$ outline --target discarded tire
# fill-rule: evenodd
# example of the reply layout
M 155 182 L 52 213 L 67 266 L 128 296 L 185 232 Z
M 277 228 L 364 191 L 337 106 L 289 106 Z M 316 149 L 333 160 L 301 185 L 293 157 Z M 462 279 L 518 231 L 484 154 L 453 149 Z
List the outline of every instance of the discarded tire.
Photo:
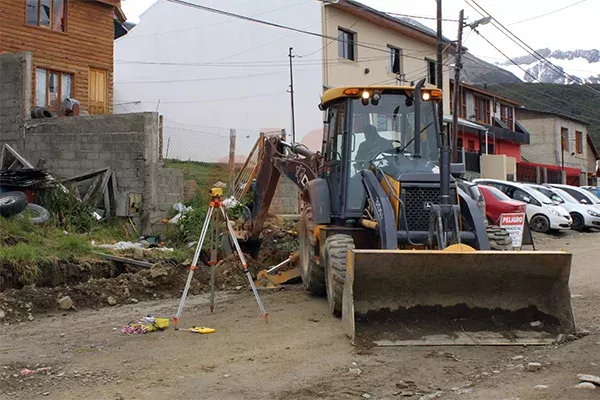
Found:
M 19 213 L 23 211 L 26 207 L 28 203 L 26 195 L 23 192 L 15 191 L 0 194 L 0 216 L 5 217 L 10 217 Z
M 487 226 L 486 231 L 488 238 L 491 250 L 509 251 L 513 251 L 512 239 L 509 233 L 506 229 L 499 226 Z
M 19 215 L 26 217 L 30 220 L 29 221 L 35 224 L 43 224 L 50 219 L 50 214 L 48 210 L 41 206 L 36 204 L 29 203 L 23 211 Z

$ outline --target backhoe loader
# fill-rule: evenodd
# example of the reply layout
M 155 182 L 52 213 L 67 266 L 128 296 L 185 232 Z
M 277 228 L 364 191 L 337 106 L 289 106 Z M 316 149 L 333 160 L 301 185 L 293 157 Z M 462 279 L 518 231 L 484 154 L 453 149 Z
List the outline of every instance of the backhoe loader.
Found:
M 256 252 L 260 247 L 260 234 L 281 173 L 299 187 L 303 203 L 300 225 L 300 262 L 303 285 L 310 292 L 326 296 L 332 313 L 342 319 L 342 328 L 355 344 L 376 345 L 527 345 L 552 343 L 559 333 L 575 333 L 576 328 L 570 299 L 569 280 L 572 254 L 561 251 L 513 251 L 511 247 L 503 247 L 502 228 L 485 224 L 485 217 L 471 197 L 460 190 L 456 180 L 465 172 L 462 164 L 450 164 L 448 138 L 440 132 L 436 108 L 443 94 L 439 89 L 426 87 L 423 80 L 412 86 L 354 86 L 329 89 L 323 95 L 319 108 L 326 115 L 322 151 L 314 153 L 299 143 L 289 143 L 279 137 L 264 138 L 261 156 L 252 179 L 252 198 L 246 210 L 244 223 L 239 226 L 246 248 Z

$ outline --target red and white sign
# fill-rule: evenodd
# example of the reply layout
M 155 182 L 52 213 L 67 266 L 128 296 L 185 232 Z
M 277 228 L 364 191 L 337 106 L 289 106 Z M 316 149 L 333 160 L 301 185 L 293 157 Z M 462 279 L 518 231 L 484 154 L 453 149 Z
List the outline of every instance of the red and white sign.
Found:
M 523 235 L 526 216 L 526 213 L 509 213 L 505 214 L 501 214 L 500 219 L 500 226 L 506 229 L 509 233 L 512 239 L 513 243 L 513 248 L 520 249 L 522 246 Z

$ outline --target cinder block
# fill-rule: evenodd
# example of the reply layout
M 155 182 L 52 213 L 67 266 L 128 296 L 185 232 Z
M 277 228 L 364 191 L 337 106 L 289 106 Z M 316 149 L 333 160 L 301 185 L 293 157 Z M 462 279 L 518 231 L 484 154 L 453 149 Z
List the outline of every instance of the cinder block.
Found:
M 86 159 L 91 160 L 98 160 L 99 158 L 99 157 L 98 153 L 94 152 L 86 152 L 85 155 Z

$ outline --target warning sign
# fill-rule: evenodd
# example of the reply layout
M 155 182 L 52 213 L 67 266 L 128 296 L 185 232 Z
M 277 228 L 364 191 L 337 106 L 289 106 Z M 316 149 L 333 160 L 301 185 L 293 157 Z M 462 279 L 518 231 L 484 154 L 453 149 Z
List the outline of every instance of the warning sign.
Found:
M 513 248 L 518 249 L 522 248 L 523 234 L 526 217 L 526 213 L 509 213 L 507 214 L 501 214 L 500 219 L 500 226 L 506 229 L 509 233 L 512 239 L 513 243 Z

